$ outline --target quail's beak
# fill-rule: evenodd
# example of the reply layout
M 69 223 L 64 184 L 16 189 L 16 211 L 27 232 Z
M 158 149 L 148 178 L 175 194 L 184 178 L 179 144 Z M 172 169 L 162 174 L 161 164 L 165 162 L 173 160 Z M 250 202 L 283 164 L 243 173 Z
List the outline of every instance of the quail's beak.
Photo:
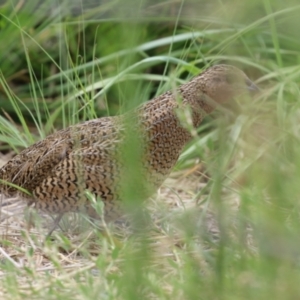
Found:
M 251 94 L 255 94 L 259 92 L 260 90 L 258 86 L 253 83 L 250 79 L 246 79 L 247 88 L 248 90 Z

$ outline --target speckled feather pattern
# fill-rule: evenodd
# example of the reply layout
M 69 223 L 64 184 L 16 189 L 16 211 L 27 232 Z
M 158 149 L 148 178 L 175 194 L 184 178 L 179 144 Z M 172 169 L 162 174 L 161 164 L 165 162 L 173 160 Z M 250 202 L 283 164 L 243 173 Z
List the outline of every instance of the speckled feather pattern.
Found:
M 101 198 L 105 204 L 105 215 L 108 220 L 115 219 L 122 215 L 121 203 L 122 199 L 122 170 L 124 163 L 121 151 L 123 143 L 126 139 L 127 123 L 131 123 L 141 143 L 141 177 L 148 185 L 148 190 L 144 193 L 145 197 L 150 196 L 162 183 L 169 174 L 176 162 L 184 146 L 191 138 L 191 134 L 181 123 L 175 110 L 181 110 L 188 106 L 191 110 L 191 122 L 195 128 L 200 124 L 204 116 L 212 111 L 218 104 L 222 104 L 240 93 L 235 85 L 247 87 L 246 81 L 250 81 L 243 72 L 234 67 L 225 65 L 218 65 L 207 70 L 181 86 L 174 92 L 169 91 L 126 114 L 115 117 L 105 117 L 85 122 L 59 131 L 32 145 L 13 158 L 4 166 L 0 170 L 0 179 L 13 183 L 28 190 L 32 195 L 21 194 L 30 204 L 34 204 L 36 208 L 51 213 L 62 213 L 72 211 L 78 211 L 84 207 L 91 216 L 95 216 L 95 212 L 89 204 L 84 194 L 87 189 Z M 0 189 L 4 194 L 11 195 L 17 193 L 17 189 L 1 184 Z

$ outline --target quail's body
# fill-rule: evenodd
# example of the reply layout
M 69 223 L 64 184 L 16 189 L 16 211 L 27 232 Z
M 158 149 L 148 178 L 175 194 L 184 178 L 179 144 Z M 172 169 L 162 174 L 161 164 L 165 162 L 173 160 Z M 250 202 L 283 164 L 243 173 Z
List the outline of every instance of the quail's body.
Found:
M 181 110 L 189 107 L 191 111 L 191 124 L 197 128 L 205 115 L 213 110 L 215 106 L 241 93 L 239 89 L 243 82 L 243 88 L 249 88 L 251 83 L 244 73 L 231 66 L 220 65 L 209 69 L 178 89 L 176 93 L 168 92 L 150 101 L 131 112 L 122 116 L 101 118 L 85 122 L 59 131 L 36 143 L 24 150 L 0 169 L 0 179 L 13 183 L 28 190 L 33 196 L 22 195 L 35 203 L 36 208 L 52 213 L 62 213 L 72 211 L 77 211 L 82 207 L 90 208 L 84 193 L 87 189 L 101 198 L 105 204 L 105 213 L 108 219 L 114 219 L 120 215 L 119 204 L 122 199 L 121 188 L 122 174 L 122 144 L 126 138 L 127 120 L 132 123 L 142 144 L 140 157 L 141 163 L 141 177 L 149 184 L 149 194 L 159 187 L 168 175 L 175 164 L 184 146 L 191 138 L 190 132 L 183 126 L 178 117 L 176 110 Z M 17 192 L 15 188 L 1 184 L 0 189 L 5 194 L 13 194 Z M 229 82 L 228 76 L 238 82 L 238 90 L 234 91 L 233 83 Z M 183 101 L 177 101 L 179 97 Z

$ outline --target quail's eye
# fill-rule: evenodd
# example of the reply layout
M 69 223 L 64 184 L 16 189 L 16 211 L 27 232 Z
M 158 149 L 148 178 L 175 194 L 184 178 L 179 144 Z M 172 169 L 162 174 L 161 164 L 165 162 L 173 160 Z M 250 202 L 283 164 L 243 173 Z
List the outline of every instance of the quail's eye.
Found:
M 213 80 L 215 83 L 219 83 L 223 80 L 219 77 L 214 77 Z
M 231 75 L 226 75 L 226 82 L 230 84 L 232 84 L 236 82 L 237 80 L 237 78 L 233 75 L 229 74 Z

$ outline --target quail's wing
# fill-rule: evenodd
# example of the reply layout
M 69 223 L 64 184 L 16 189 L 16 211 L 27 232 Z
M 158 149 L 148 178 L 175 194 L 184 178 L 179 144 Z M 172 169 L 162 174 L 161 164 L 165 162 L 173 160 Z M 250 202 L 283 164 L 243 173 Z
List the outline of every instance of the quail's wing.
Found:
M 95 144 L 101 145 L 114 138 L 117 134 L 118 130 L 115 123 L 114 118 L 101 118 L 94 120 L 85 122 L 57 132 L 49 136 L 45 139 L 32 145 L 24 150 L 12 159 L 4 166 L 0 170 L 0 179 L 7 181 L 31 191 L 42 182 L 45 178 L 49 177 L 58 165 L 71 156 L 71 154 L 90 147 Z M 12 193 L 17 190 L 8 186 L 3 189 L 8 193 Z M 0 185 L 0 190 L 4 187 Z

